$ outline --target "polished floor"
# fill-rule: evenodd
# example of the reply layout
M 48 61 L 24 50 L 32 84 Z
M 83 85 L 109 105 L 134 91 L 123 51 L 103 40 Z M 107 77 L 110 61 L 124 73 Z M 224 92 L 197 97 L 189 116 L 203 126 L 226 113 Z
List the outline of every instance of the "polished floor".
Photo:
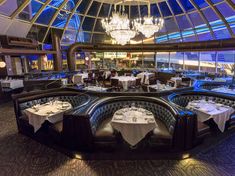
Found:
M 117 161 L 106 160 L 98 160 L 88 161 L 73 159 L 61 153 L 36 142 L 29 138 L 17 133 L 16 122 L 15 124 L 14 113 L 11 103 L 0 104 L 0 176 L 23 176 L 32 175 L 36 176 L 41 175 L 54 175 L 63 176 L 67 175 L 90 176 L 96 175 L 99 176 L 111 176 L 115 175 L 128 176 L 148 176 L 155 175 L 159 176 L 163 175 L 176 176 L 182 176 L 186 175 L 193 176 L 230 176 L 235 175 L 235 135 L 228 135 L 226 139 L 210 148 L 196 154 L 193 158 L 182 160 L 139 160 L 125 161 L 121 160 Z

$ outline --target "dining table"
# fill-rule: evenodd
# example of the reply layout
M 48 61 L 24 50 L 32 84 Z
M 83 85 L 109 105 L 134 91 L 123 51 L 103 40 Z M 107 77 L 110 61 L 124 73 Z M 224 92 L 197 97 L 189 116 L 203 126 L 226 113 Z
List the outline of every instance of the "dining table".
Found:
M 141 83 L 144 84 L 149 85 L 149 78 L 153 76 L 154 78 L 154 73 L 146 72 L 142 72 L 138 74 L 137 73 L 137 77 L 141 79 Z
M 104 87 L 98 86 L 86 86 L 88 87 L 84 87 L 83 90 L 91 91 L 104 92 L 105 92 L 109 89 Z
M 106 80 L 107 79 L 111 76 L 111 71 L 104 71 L 103 76 Z
M 128 90 L 129 87 L 137 85 L 136 84 L 136 80 L 137 78 L 133 76 L 116 76 L 111 78 L 112 79 L 117 79 L 119 80 L 119 84 L 123 87 L 124 90 Z
M 157 126 L 153 113 L 143 108 L 135 107 L 127 107 L 129 108 L 124 108 L 120 109 L 115 112 L 111 121 L 111 124 L 114 129 L 121 133 L 121 134 L 123 138 L 130 146 L 134 146 L 138 144 L 145 136 L 155 128 L 157 127 Z
M 198 119 L 200 122 L 204 122 L 210 119 L 214 119 L 213 120 L 217 125 L 220 131 L 223 132 L 224 132 L 226 123 L 230 118 L 231 114 L 235 113 L 234 112 L 234 109 L 231 107 L 227 106 L 223 104 L 217 103 L 211 100 L 207 100 L 201 99 L 203 100 L 196 100 L 189 102 L 186 108 L 193 110 L 197 115 Z
M 168 85 L 167 85 L 159 83 L 158 84 L 150 85 L 148 86 L 148 90 L 149 92 L 149 88 L 155 89 L 157 91 L 163 91 L 172 90 L 176 88 Z
M 226 94 L 231 94 L 235 95 L 235 89 L 231 89 L 227 87 L 220 87 L 216 88 L 210 90 L 212 91 Z
M 18 80 L 14 79 L 9 80 L 11 79 L 7 80 L 0 80 L 1 84 L 2 89 L 3 88 L 6 88 L 15 89 L 24 87 L 23 80 L 16 79 Z
M 174 82 L 174 87 L 176 87 L 180 86 L 180 85 L 182 82 L 182 78 L 180 77 L 172 77 L 170 80 Z
M 25 114 L 29 121 L 29 124 L 33 126 L 35 134 L 40 128 L 45 121 L 49 121 L 51 123 L 56 123 L 63 120 L 63 115 L 64 113 L 72 108 L 72 105 L 68 102 L 61 101 L 55 100 L 57 101 L 52 101 L 42 104 L 38 104 L 24 110 L 24 114 Z
M 72 80 L 72 82 L 75 84 L 80 84 L 78 83 L 83 84 L 84 83 L 84 79 L 88 78 L 88 73 L 80 73 L 73 75 Z

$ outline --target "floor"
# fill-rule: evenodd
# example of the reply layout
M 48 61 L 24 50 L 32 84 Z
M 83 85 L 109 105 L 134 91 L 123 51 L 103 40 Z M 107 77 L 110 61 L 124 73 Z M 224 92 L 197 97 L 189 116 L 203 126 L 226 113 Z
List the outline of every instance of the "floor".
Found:
M 17 133 L 16 122 L 15 124 L 14 113 L 11 102 L 9 103 L 0 105 L 0 176 L 23 176 L 32 175 L 36 176 L 41 175 L 67 175 L 90 176 L 96 175 L 99 176 L 111 176 L 115 175 L 128 176 L 145 176 L 157 175 L 182 176 L 186 175 L 193 176 L 222 176 L 230 176 L 235 175 L 235 135 L 229 135 L 226 139 L 214 146 L 209 150 L 199 153 L 193 158 L 182 160 L 156 160 L 108 161 L 101 160 L 91 161 L 85 161 L 76 159 L 72 159 L 63 154 L 36 142 L 29 138 Z

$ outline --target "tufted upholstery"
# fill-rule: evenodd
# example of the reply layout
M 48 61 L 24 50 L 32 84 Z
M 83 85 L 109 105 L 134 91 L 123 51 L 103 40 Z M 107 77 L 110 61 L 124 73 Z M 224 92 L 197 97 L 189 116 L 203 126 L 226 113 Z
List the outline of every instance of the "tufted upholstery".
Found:
M 206 81 L 202 81 L 198 80 L 198 82 L 197 80 L 194 86 L 196 87 L 196 88 L 209 90 L 223 86 L 225 83 L 223 82 L 216 82 L 212 81 L 214 82 Z
M 104 104 L 104 105 L 99 107 L 95 110 L 91 116 L 90 121 L 91 126 L 92 130 L 92 133 L 95 134 L 98 128 L 103 121 L 108 118 L 112 117 L 115 112 L 120 109 L 123 108 L 124 105 L 129 105 L 133 103 L 137 104 L 135 105 L 139 105 L 143 106 L 146 109 L 152 112 L 156 118 L 162 121 L 168 130 L 171 135 L 173 134 L 175 125 L 176 124 L 176 120 L 173 114 L 166 108 L 158 104 L 151 102 L 142 101 L 138 100 L 134 101 L 130 101 L 120 100 L 122 101 L 112 102 L 108 104 Z
M 68 102 L 74 107 L 81 105 L 87 101 L 87 96 L 81 95 L 73 96 L 75 95 L 63 95 L 59 96 L 54 96 L 46 97 L 35 99 L 20 103 L 19 105 L 21 113 L 22 113 L 22 111 L 33 106 L 37 104 L 42 104 L 46 103 L 55 99 L 59 99 L 57 100 Z
M 210 99 L 216 102 L 216 103 L 220 103 L 231 107 L 235 108 L 235 101 L 231 99 L 227 99 L 223 97 L 216 97 L 208 95 L 202 95 L 198 94 L 194 93 L 196 94 L 191 95 L 193 94 L 187 95 L 177 95 L 171 98 L 170 100 L 174 103 L 182 107 L 186 107 L 190 101 L 197 100 L 199 100 L 203 98 L 204 96 L 206 99 Z
M 203 84 L 205 85 L 201 85 L 200 88 L 209 90 L 223 86 L 220 84 Z

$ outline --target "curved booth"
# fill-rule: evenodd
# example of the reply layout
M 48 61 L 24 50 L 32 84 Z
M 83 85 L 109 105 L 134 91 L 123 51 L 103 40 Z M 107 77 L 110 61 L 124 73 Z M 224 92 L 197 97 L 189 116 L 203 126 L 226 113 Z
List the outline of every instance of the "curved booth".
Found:
M 154 115 L 158 128 L 153 130 L 151 133 L 146 136 L 146 143 L 153 147 L 155 146 L 157 147 L 161 146 L 162 148 L 183 150 L 185 146 L 184 145 L 184 114 L 180 114 L 176 108 L 170 106 L 166 101 L 158 98 L 153 98 L 141 96 L 118 96 L 116 97 L 110 97 L 102 98 L 95 102 L 88 108 L 82 112 L 80 110 L 76 110 L 67 115 L 64 119 L 63 123 L 69 125 L 74 125 L 69 131 L 63 130 L 63 132 L 66 137 L 64 143 L 68 144 L 71 146 L 84 150 L 89 149 L 93 149 L 97 147 L 104 146 L 115 147 L 120 146 L 123 142 L 122 138 L 120 141 L 120 134 L 116 131 L 111 128 L 107 130 L 107 126 L 110 126 L 110 122 L 113 115 L 116 111 L 120 109 L 124 106 L 134 103 L 137 105 L 141 106 L 145 109 L 151 111 Z M 68 141 L 68 139 L 78 139 L 75 141 Z
M 204 137 L 211 133 L 211 129 L 208 125 L 198 121 L 195 113 L 185 107 L 190 101 L 202 99 L 203 97 L 212 99 L 216 102 L 235 108 L 235 98 L 233 97 L 208 91 L 195 91 L 186 89 L 176 93 L 168 92 L 168 94 L 148 93 L 115 93 L 111 92 L 101 93 L 84 91 L 68 88 L 63 88 L 37 92 L 30 92 L 13 96 L 17 123 L 19 132 L 27 135 L 36 139 L 41 139 L 44 141 L 51 141 L 60 146 L 65 147 L 70 150 L 81 151 L 114 150 L 129 150 L 133 149 L 124 139 L 121 132 L 113 128 L 111 121 L 115 113 L 122 108 L 133 104 L 146 110 L 153 114 L 156 125 L 134 148 L 142 149 L 143 148 L 153 149 L 155 151 L 185 151 L 191 149 L 200 143 Z M 27 118 L 24 114 L 24 110 L 37 104 L 42 104 L 50 101 L 54 99 L 69 102 L 73 108 L 65 112 L 61 121 L 54 123 L 47 122 L 35 133 Z M 232 128 L 235 124 L 234 117 L 228 123 L 227 128 Z
M 189 91 L 181 92 L 176 94 L 172 94 L 168 96 L 168 101 L 174 106 L 180 108 L 184 111 L 186 112 L 193 113 L 188 109 L 186 107 L 189 102 L 193 101 L 194 100 L 202 100 L 200 99 L 210 100 L 216 103 L 217 103 L 230 107 L 234 109 L 235 107 L 235 97 L 233 96 L 215 92 L 202 90 L 195 90 L 193 91 Z M 196 129 L 198 138 L 203 137 L 208 134 L 211 133 L 211 129 L 216 129 L 215 124 L 213 124 L 213 121 L 207 122 L 209 123 L 204 123 L 197 121 L 197 126 L 196 124 L 197 130 Z M 226 129 L 229 129 L 234 127 L 235 123 L 235 118 L 234 114 L 232 114 L 226 124 Z
M 50 101 L 56 100 L 69 102 L 71 104 L 72 108 L 79 108 L 84 106 L 90 102 L 92 98 L 88 95 L 84 94 L 74 91 L 63 89 L 61 89 L 56 91 L 55 90 L 51 91 L 45 91 L 26 93 L 15 95 L 13 95 L 13 99 L 17 124 L 19 132 L 28 135 L 32 137 L 42 136 L 47 135 L 49 123 L 44 123 L 37 133 L 34 133 L 34 131 L 33 127 L 29 124 L 29 120 L 27 116 L 25 115 L 24 110 L 38 104 L 42 104 L 46 103 Z

